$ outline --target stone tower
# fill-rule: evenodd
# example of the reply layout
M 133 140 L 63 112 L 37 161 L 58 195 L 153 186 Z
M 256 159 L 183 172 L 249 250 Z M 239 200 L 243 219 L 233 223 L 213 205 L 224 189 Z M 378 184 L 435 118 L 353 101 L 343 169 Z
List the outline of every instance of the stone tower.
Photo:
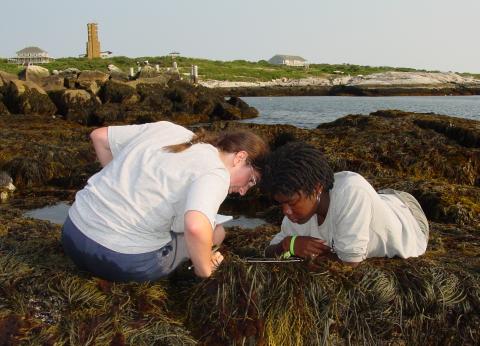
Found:
M 96 23 L 89 23 L 87 24 L 88 32 L 88 40 L 86 44 L 86 55 L 88 59 L 97 58 L 101 57 L 100 56 L 100 43 L 98 39 L 98 24 Z

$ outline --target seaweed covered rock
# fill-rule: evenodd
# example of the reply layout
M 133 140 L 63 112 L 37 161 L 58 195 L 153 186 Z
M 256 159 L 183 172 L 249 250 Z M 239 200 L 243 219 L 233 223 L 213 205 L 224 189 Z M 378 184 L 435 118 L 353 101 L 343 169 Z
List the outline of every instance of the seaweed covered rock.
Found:
M 11 80 L 5 89 L 4 94 L 4 102 L 10 111 L 10 112 L 15 114 L 36 115 L 50 116 L 55 114 L 57 109 L 44 90 L 35 83 L 27 81 Z
M 332 344 L 399 344 L 442 343 L 453 338 L 461 343 L 473 344 L 479 337 L 480 317 L 476 311 L 479 301 L 479 275 L 462 269 L 427 260 L 385 260 L 365 264 L 353 271 L 327 263 L 323 264 L 320 273 L 310 274 L 303 264 L 250 264 L 234 257 L 219 269 L 214 278 L 198 285 L 193 292 L 189 304 L 189 321 L 203 330 L 203 342 L 225 344 L 307 345 Z
M 144 65 L 146 66 L 141 67 L 140 71 L 139 71 L 135 77 L 137 78 L 135 79 L 147 78 L 151 78 L 161 76 L 165 74 L 161 72 L 156 70 L 155 68 L 149 65 Z
M 94 115 L 94 110 L 101 105 L 100 101 L 85 90 L 78 90 L 80 89 L 72 90 L 69 89 L 50 93 L 52 99 L 58 107 L 58 111 L 65 119 L 74 121 L 84 125 L 97 125 L 101 124 L 100 119 Z
M 121 284 L 109 282 L 77 272 L 72 262 L 64 257 L 60 244 L 60 226 L 44 221 L 38 221 L 23 217 L 21 210 L 0 206 L 0 217 L 6 226 L 0 233 L 0 299 L 0 334 L 2 343 L 12 345 L 28 343 L 39 344 L 66 344 L 83 345 L 90 344 L 105 345 L 109 344 L 120 345 L 172 345 L 177 346 L 192 345 L 196 343 L 179 319 L 166 307 L 169 297 L 168 282 L 164 281 L 150 284 L 141 284 L 129 283 Z
M 106 123 L 110 124 L 118 122 L 123 122 L 126 117 L 126 113 L 124 105 L 113 103 L 105 103 L 95 108 L 92 113 L 94 119 L 100 124 Z
M 103 85 L 99 95 L 103 103 L 111 103 L 134 104 L 139 101 L 140 97 L 136 91 L 136 88 L 126 83 L 114 80 L 109 80 Z
M 257 109 L 248 105 L 246 102 L 237 97 L 230 97 L 228 101 L 226 102 L 240 109 L 242 116 L 242 118 L 252 118 L 257 117 L 259 113 Z
M 9 115 L 10 113 L 7 107 L 6 107 L 2 101 L 2 98 L 0 93 L 0 116 L 5 115 Z

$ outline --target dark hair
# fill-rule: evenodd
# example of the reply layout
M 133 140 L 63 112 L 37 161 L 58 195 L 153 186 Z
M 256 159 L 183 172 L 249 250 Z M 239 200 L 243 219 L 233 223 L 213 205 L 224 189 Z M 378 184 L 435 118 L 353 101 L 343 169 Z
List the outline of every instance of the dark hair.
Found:
M 301 191 L 310 196 L 314 194 L 316 186 L 320 184 L 327 190 L 332 189 L 334 181 L 333 171 L 320 150 L 304 142 L 292 142 L 282 146 L 271 154 L 266 161 L 262 179 L 262 188 L 272 195 L 280 193 L 286 196 L 290 196 Z
M 268 145 L 258 136 L 250 131 L 242 130 L 230 130 L 221 132 L 217 134 L 200 129 L 197 134 L 195 134 L 189 142 L 167 146 L 165 148 L 168 152 L 177 153 L 187 149 L 193 145 L 199 143 L 207 143 L 212 145 L 224 152 L 231 153 L 242 151 L 246 151 L 248 155 L 248 162 L 259 172 L 263 171 L 264 162 L 269 150 Z

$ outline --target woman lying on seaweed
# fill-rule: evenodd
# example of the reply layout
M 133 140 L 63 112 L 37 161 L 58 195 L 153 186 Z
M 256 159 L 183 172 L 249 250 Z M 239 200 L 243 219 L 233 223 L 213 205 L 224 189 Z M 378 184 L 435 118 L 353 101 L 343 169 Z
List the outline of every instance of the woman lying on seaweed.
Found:
M 404 258 L 421 256 L 426 250 L 429 232 L 428 220 L 416 199 L 408 193 L 389 189 L 376 192 L 370 183 L 357 173 L 346 171 L 334 173 L 319 149 L 305 143 L 295 142 L 284 145 L 271 154 L 267 162 L 263 177 L 263 186 L 280 205 L 285 216 L 281 226 L 281 230 L 271 241 L 265 252 L 266 256 L 296 256 L 315 261 L 327 259 L 337 260 L 352 266 L 357 266 L 361 261 L 371 257 L 391 257 L 396 256 Z

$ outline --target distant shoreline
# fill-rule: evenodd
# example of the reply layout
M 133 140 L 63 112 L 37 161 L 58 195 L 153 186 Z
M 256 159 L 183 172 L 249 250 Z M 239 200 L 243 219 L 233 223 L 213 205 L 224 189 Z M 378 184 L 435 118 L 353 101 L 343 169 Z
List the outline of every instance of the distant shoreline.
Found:
M 259 87 L 241 87 L 213 88 L 226 96 L 248 97 L 263 96 L 363 96 L 367 97 L 386 96 L 457 96 L 480 95 L 480 86 L 458 86 L 454 87 L 450 86 L 439 87 L 425 86 L 403 86 L 401 87 L 393 85 L 391 86 L 365 87 L 343 86 L 335 86 L 331 87 L 323 86 L 281 86 Z

